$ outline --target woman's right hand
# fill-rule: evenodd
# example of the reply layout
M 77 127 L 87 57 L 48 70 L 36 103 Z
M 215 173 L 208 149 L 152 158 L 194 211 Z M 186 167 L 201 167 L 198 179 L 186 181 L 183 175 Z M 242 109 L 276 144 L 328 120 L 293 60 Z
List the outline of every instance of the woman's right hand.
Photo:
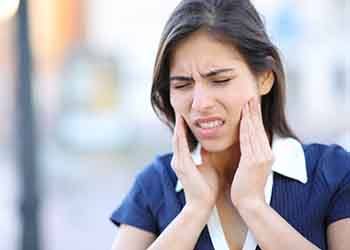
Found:
M 176 114 L 176 120 L 173 138 L 172 142 L 173 146 L 174 154 L 172 163 L 172 167 L 178 178 L 181 182 L 184 189 L 187 205 L 194 205 L 203 208 L 207 207 L 209 209 L 214 208 L 219 192 L 219 178 L 215 168 L 210 165 L 211 153 L 202 148 L 201 149 L 202 164 L 197 167 L 192 159 L 187 140 L 185 126 L 185 121 L 180 114 Z

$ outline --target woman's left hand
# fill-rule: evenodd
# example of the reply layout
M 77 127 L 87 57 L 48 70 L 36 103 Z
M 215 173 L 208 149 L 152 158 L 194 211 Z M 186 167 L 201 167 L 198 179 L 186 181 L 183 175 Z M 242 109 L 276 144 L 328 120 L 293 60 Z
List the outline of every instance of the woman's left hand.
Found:
M 249 100 L 249 102 L 245 104 L 242 110 L 242 115 L 240 125 L 240 134 L 239 136 L 241 155 L 240 161 L 231 186 L 231 200 L 238 210 L 242 207 L 246 207 L 255 202 L 265 202 L 265 196 L 264 191 L 268 176 L 269 176 L 274 159 L 267 135 L 264 128 L 260 106 L 258 99 L 256 97 Z

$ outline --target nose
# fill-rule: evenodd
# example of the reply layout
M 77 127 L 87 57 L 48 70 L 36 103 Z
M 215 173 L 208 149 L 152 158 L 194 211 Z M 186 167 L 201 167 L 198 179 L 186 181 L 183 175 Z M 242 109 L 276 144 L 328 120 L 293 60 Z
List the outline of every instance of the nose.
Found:
M 211 94 L 209 89 L 204 85 L 200 84 L 195 84 L 194 91 L 193 89 L 192 110 L 195 111 L 200 112 L 207 111 L 213 108 L 214 107 L 214 103 L 212 94 Z

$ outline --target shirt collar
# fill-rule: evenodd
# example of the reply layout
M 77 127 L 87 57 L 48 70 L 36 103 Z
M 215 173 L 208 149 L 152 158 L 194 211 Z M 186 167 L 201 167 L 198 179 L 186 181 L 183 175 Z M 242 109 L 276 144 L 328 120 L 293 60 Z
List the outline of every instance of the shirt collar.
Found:
M 283 138 L 275 134 L 274 133 L 272 144 L 272 151 L 274 155 L 275 160 L 272 166 L 272 171 L 284 176 L 291 178 L 305 184 L 307 181 L 307 173 L 305 159 L 304 151 L 302 146 L 300 142 L 293 138 L 289 137 Z M 201 147 L 199 143 L 191 154 L 192 158 L 194 162 L 198 167 L 202 162 L 200 153 Z M 176 187 L 176 192 L 180 192 L 183 188 L 181 183 L 178 179 Z

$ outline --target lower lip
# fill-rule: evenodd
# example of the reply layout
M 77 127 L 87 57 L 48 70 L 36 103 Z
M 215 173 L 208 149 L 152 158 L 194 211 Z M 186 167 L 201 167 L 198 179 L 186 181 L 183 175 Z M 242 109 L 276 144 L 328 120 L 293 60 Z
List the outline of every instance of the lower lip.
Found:
M 219 135 L 220 130 L 224 125 L 223 123 L 222 125 L 217 127 L 211 128 L 198 128 L 198 135 L 199 139 L 214 139 L 218 137 Z

